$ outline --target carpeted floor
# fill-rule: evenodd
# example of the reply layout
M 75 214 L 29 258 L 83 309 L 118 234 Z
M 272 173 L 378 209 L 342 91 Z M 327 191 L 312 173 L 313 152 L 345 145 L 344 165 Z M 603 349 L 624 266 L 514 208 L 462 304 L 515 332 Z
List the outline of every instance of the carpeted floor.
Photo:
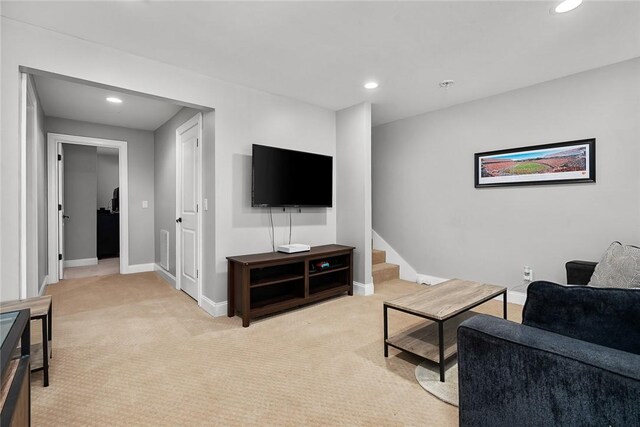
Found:
M 68 280 L 47 287 L 54 303 L 53 357 L 50 372 L 50 386 L 43 389 L 41 371 L 32 376 L 32 421 L 35 426 L 136 425 L 424 425 L 445 426 L 458 424 L 457 409 L 426 393 L 415 380 L 414 369 L 421 361 L 413 356 L 390 349 L 390 358 L 383 358 L 382 331 L 382 301 L 418 290 L 419 285 L 399 280 L 376 285 L 376 296 L 346 296 L 254 322 L 247 328 L 242 328 L 240 318 L 213 318 L 200 309 L 191 298 L 174 289 L 153 272 L 125 276 L 117 275 Z M 392 328 L 408 327 L 416 319 L 390 310 Z M 501 314 L 501 302 L 491 301 L 478 309 L 490 313 Z M 519 321 L 521 306 L 510 306 L 510 316 Z

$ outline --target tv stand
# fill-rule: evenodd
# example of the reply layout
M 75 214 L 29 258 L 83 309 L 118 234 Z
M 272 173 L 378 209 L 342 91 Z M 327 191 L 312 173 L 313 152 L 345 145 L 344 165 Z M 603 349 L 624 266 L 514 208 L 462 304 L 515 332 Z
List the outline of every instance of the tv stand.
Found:
M 289 254 L 274 252 L 228 257 L 228 316 L 233 317 L 237 311 L 241 315 L 244 327 L 248 327 L 252 319 L 283 311 L 346 293 L 353 296 L 353 247 L 340 245 L 324 245 L 313 247 L 307 252 Z

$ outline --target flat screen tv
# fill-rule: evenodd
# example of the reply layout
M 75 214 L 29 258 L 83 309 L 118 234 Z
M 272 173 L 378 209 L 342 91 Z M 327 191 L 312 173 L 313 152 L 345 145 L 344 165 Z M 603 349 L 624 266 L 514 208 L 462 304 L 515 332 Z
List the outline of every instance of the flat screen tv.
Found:
M 333 158 L 329 156 L 272 147 L 254 144 L 252 151 L 252 207 L 332 207 L 333 170 Z

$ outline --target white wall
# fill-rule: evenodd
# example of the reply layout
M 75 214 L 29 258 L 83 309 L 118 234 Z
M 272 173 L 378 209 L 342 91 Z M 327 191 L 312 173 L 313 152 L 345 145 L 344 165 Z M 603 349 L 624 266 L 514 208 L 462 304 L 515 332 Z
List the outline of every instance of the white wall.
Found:
M 373 228 L 405 259 L 420 273 L 449 278 L 456 277 L 496 283 L 513 287 L 521 283 L 523 266 L 533 266 L 535 278 L 565 282 L 564 263 L 572 259 L 599 260 L 608 245 L 615 240 L 638 245 L 640 241 L 640 169 L 637 165 L 640 154 L 640 58 L 582 73 L 474 102 L 376 127 L 373 132 Z M 477 152 L 587 138 L 596 137 L 597 180 L 595 184 L 557 185 L 474 189 L 473 154 Z
M 363 103 L 340 111 L 336 112 L 336 150 L 337 206 L 339 210 L 337 218 L 337 231 L 338 243 L 354 246 L 354 281 L 370 287 L 368 293 L 372 291 L 371 208 L 371 104 Z
M 250 207 L 250 165 L 251 143 L 257 143 L 335 155 L 335 113 L 329 110 L 214 79 L 165 64 L 122 52 L 96 44 L 2 18 L 2 90 L 1 119 L 2 153 L 0 177 L 2 183 L 0 232 L 2 269 L 0 279 L 3 285 L 2 298 L 18 295 L 18 231 L 15 227 L 18 217 L 17 205 L 19 188 L 18 99 L 20 65 L 150 94 L 215 109 L 215 145 L 204 145 L 204 162 L 214 160 L 214 166 L 205 169 L 204 196 L 209 198 L 209 211 L 204 213 L 205 234 L 204 249 L 204 294 L 216 302 L 226 301 L 226 256 L 271 250 L 265 211 Z M 314 245 L 336 243 L 336 222 L 334 209 L 306 210 L 294 216 L 294 240 Z M 282 243 L 288 230 L 285 215 L 279 214 L 276 218 L 278 240 Z M 153 246 L 150 251 L 151 257 L 147 262 L 153 262 Z M 205 127 L 214 125 L 205 121 Z
M 47 132 L 112 140 L 127 141 L 129 193 L 129 265 L 148 264 L 154 261 L 154 155 L 153 133 L 149 131 L 125 128 L 51 117 L 47 117 L 45 127 Z M 143 208 L 141 204 L 144 200 L 148 201 L 148 208 Z M 98 188 L 94 187 L 94 195 Z M 94 197 L 94 210 L 96 205 Z
M 63 204 L 64 214 L 70 217 L 64 222 L 64 261 L 95 259 L 97 250 L 97 215 L 96 211 L 97 185 L 97 147 L 71 144 L 62 144 L 63 148 L 64 172 L 64 199 Z
M 119 187 L 119 163 L 118 150 L 114 148 L 109 148 L 99 147 L 97 151 L 97 208 L 111 208 L 111 200 L 113 196 L 113 192 L 115 188 Z

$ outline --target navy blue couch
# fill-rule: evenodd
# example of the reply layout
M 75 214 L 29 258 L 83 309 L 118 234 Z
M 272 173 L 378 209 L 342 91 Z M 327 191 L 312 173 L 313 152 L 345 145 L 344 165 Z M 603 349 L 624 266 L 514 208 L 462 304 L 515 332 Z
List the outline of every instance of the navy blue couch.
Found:
M 540 281 L 530 284 L 521 324 L 490 316 L 478 315 L 462 323 L 458 329 L 459 411 L 460 426 L 640 426 L 640 290 L 566 286 Z

